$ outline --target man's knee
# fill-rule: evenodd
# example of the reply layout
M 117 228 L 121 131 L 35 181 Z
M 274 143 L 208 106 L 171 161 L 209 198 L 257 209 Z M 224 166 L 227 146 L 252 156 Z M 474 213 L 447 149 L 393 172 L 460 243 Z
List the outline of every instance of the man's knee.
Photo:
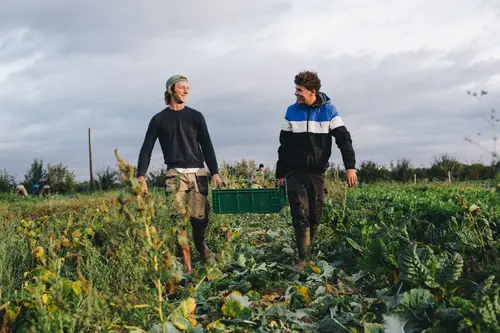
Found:
M 294 228 L 306 228 L 310 226 L 309 220 L 306 218 L 292 218 L 292 224 Z
M 210 211 L 210 208 L 207 196 L 200 193 L 194 192 L 190 198 L 189 207 L 190 205 L 190 217 L 193 219 L 198 219 L 202 220 L 204 219 L 208 219 Z
M 193 230 L 203 230 L 207 228 L 209 222 L 207 218 L 201 218 L 203 219 L 192 217 L 190 219 L 191 226 Z
M 301 189 L 297 191 L 289 191 L 288 195 L 289 199 L 290 209 L 292 217 L 292 222 L 295 227 L 307 227 L 309 218 L 309 206 L 307 198 L 307 193 L 305 189 Z

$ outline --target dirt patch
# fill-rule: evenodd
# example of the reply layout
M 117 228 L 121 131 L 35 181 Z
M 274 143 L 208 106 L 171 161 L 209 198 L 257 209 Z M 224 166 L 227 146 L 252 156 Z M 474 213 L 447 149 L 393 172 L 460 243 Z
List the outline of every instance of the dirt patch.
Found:
M 271 288 L 265 289 L 260 293 L 262 296 L 267 295 L 273 295 L 284 296 L 286 291 L 285 288 L 281 287 L 273 287 L 275 288 Z

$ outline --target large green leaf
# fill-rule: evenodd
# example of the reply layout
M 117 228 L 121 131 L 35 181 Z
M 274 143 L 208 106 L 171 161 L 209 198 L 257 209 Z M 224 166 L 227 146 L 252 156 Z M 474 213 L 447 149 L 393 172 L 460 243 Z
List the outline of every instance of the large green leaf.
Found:
M 231 318 L 237 318 L 242 310 L 244 308 L 243 307 L 238 301 L 234 300 L 227 300 L 222 307 L 222 312 L 224 316 Z
M 417 253 L 417 245 L 415 241 L 412 246 L 406 249 L 399 257 L 398 263 L 400 270 L 400 279 L 407 282 L 412 286 L 417 287 L 422 286 L 426 286 L 434 288 L 437 287 L 433 277 L 430 275 L 429 271 L 421 261 Z
M 407 333 L 404 328 L 407 321 L 401 317 L 396 315 L 385 315 L 383 316 L 384 320 L 384 332 L 387 333 Z
M 172 313 L 172 315 L 168 317 L 172 323 L 177 329 L 186 331 L 187 330 L 192 327 L 189 321 L 178 313 Z
M 416 289 L 412 289 L 409 291 L 404 293 L 402 298 L 401 305 L 406 309 L 415 311 L 426 308 L 435 303 L 436 301 L 433 294 L 429 290 L 425 289 L 418 288 Z
M 452 257 L 448 262 L 443 268 L 442 275 L 442 279 L 444 284 L 448 285 L 458 280 L 458 279 L 462 273 L 463 265 L 463 259 L 461 255 L 457 253 L 454 253 Z
M 381 324 L 373 323 L 369 323 L 365 322 L 364 325 L 364 333 L 383 333 L 384 331 L 384 326 Z
M 360 252 L 364 252 L 363 251 L 362 247 L 358 244 L 352 239 L 348 237 L 345 237 L 346 241 L 355 249 Z

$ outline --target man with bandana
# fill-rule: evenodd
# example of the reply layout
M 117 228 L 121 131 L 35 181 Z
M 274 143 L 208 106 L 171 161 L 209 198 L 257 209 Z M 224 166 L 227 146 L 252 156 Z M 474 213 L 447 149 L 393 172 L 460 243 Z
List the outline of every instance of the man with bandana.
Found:
M 208 176 L 204 167 L 205 161 L 210 172 L 214 186 L 221 187 L 222 182 L 218 172 L 217 160 L 205 119 L 201 112 L 185 105 L 189 92 L 189 84 L 187 78 L 181 75 L 173 75 L 167 81 L 164 97 L 167 107 L 152 117 L 149 123 L 142 147 L 139 154 L 137 169 L 137 178 L 142 181 L 147 192 L 145 177 L 150 162 L 152 150 L 157 139 L 159 140 L 167 170 L 166 177 L 166 190 L 167 200 L 173 204 L 174 216 L 179 223 L 188 212 L 191 225 L 194 244 L 202 260 L 206 261 L 210 255 L 210 251 L 205 242 L 205 235 L 208 224 L 209 211 L 208 192 Z M 187 230 L 182 226 L 180 245 L 178 249 L 178 255 L 182 257 L 187 273 L 191 272 L 191 259 L 189 247 L 187 241 Z

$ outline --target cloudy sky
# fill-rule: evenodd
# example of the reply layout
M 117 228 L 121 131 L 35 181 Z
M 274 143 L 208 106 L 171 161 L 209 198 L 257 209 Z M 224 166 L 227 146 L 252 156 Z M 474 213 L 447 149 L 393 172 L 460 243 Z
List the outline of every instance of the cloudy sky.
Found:
M 317 71 L 322 81 L 322 90 L 332 98 L 351 133 L 358 161 L 371 160 L 384 164 L 403 157 L 410 158 L 415 166 L 429 165 L 434 156 L 447 152 L 465 162 L 490 161 L 489 154 L 463 140 L 470 135 L 490 145 L 491 131 L 481 114 L 493 107 L 500 108 L 500 0 L 377 0 L 317 0 L 189 1 L 129 0 L 118 3 L 109 1 L 0 1 L 0 167 L 21 179 L 34 158 L 43 158 L 45 164 L 65 163 L 81 181 L 89 178 L 87 129 L 92 127 L 94 170 L 115 164 L 113 149 L 117 148 L 123 157 L 135 165 L 149 119 L 164 108 L 163 97 L 165 79 L 180 72 L 188 77 L 192 89 L 188 104 L 205 114 L 219 162 L 249 158 L 273 167 L 277 158 L 278 136 L 285 110 L 294 100 L 294 74 L 306 69 Z M 162 168 L 162 156 L 158 142 L 153 153 L 151 169 Z M 466 95 L 467 89 L 489 91 L 480 102 Z M 340 153 L 334 145 L 331 162 L 341 163 Z

